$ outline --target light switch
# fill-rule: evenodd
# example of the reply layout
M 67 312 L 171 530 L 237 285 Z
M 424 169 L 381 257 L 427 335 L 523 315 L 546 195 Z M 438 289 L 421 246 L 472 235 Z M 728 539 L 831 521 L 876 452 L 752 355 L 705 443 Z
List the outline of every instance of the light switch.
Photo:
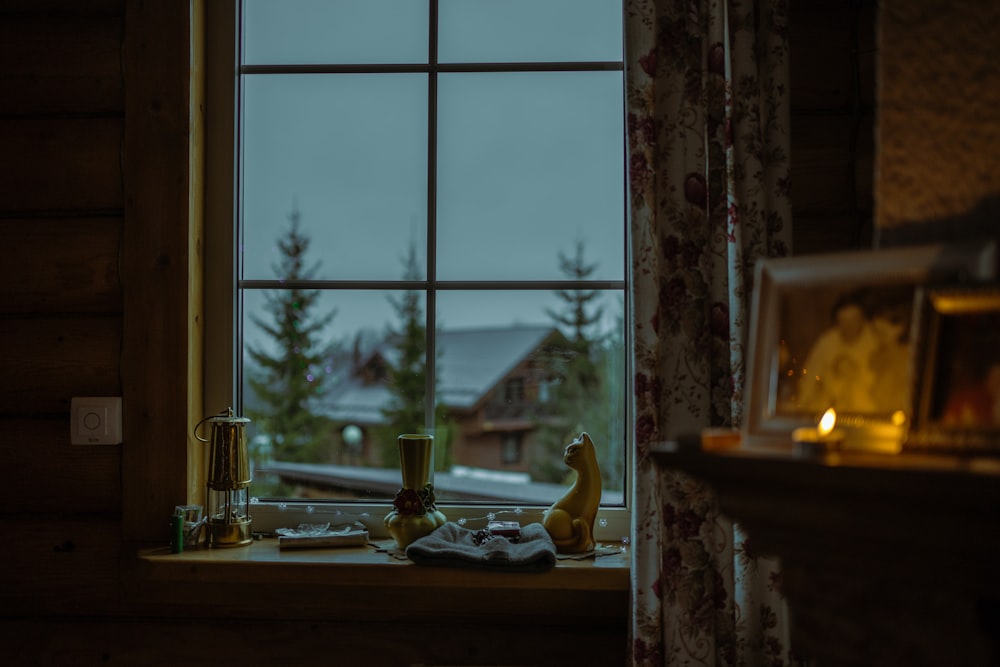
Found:
M 71 401 L 71 444 L 94 445 L 107 445 L 120 444 L 122 440 L 122 397 L 74 397 Z

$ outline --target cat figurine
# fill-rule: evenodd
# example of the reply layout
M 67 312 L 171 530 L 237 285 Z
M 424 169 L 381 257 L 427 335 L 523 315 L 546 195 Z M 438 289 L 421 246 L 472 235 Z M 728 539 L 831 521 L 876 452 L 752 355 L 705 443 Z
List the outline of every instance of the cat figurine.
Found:
M 583 553 L 593 550 L 596 545 L 593 535 L 593 527 L 600 502 L 602 489 L 601 477 L 594 445 L 589 435 L 585 432 L 565 447 L 563 462 L 577 472 L 577 477 L 572 487 L 543 514 L 543 525 L 556 546 L 557 553 L 570 554 Z

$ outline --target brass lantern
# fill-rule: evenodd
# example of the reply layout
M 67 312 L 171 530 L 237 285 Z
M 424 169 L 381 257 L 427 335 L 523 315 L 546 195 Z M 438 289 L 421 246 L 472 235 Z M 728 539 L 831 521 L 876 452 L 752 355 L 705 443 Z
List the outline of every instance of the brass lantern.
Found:
M 252 543 L 251 520 L 249 512 L 249 487 L 251 480 L 250 467 L 245 430 L 248 418 L 235 416 L 231 407 L 224 412 L 205 419 L 211 425 L 211 437 L 207 440 L 195 434 L 200 441 L 210 443 L 207 482 L 207 509 L 205 525 L 207 547 L 230 547 L 246 545 Z

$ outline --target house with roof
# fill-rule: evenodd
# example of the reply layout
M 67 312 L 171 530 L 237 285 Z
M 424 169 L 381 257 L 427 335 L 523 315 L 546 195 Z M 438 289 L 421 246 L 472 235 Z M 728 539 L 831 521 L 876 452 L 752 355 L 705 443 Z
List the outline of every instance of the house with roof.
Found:
M 437 393 L 450 423 L 455 427 L 450 456 L 453 466 L 519 473 L 527 473 L 534 434 L 540 424 L 552 418 L 547 412 L 553 384 L 559 380 L 558 368 L 569 352 L 569 342 L 559 330 L 551 326 L 515 325 L 507 327 L 443 330 L 437 333 Z M 339 463 L 379 465 L 378 449 L 372 441 L 372 428 L 385 423 L 383 412 L 393 398 L 388 382 L 390 369 L 396 362 L 398 351 L 390 341 L 384 341 L 357 361 L 351 374 L 335 388 L 327 400 L 327 416 L 340 425 L 345 455 L 337 458 Z

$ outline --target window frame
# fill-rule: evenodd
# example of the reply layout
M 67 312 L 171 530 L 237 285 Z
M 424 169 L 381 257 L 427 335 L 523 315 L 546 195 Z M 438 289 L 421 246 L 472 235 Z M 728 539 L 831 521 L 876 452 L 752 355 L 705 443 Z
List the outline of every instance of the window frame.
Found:
M 202 266 L 204 281 L 204 372 L 202 417 L 236 405 L 239 395 L 239 352 L 233 332 L 238 330 L 237 248 L 239 167 L 240 25 L 240 0 L 222 0 L 205 4 L 205 131 L 204 142 L 205 174 L 205 246 Z M 365 523 L 373 537 L 388 537 L 383 521 L 391 501 L 353 502 L 290 500 L 252 503 L 253 530 L 266 533 L 283 526 L 315 521 L 325 515 L 340 520 L 359 520 Z M 627 472 L 622 506 L 600 508 L 594 528 L 596 538 L 601 541 L 627 540 L 630 534 L 632 475 Z M 450 521 L 465 518 L 471 521 L 493 514 L 509 518 L 516 505 L 439 502 Z M 626 427 L 624 449 L 625 471 L 631 471 L 632 431 Z M 539 520 L 544 507 L 521 507 L 523 520 Z M 631 424 L 632 400 L 626 381 L 625 424 Z M 631 354 L 625 353 L 625 378 L 631 377 Z M 428 0 L 432 18 L 436 16 L 436 0 Z M 566 281 L 555 286 L 569 289 L 580 285 Z M 435 301 L 429 298 L 425 306 L 429 318 Z M 532 62 L 517 67 L 522 71 L 532 71 Z M 626 305 L 630 297 L 626 278 L 624 290 Z M 270 66 L 252 66 L 252 71 L 266 71 Z M 428 385 L 434 386 L 433 371 L 428 371 Z M 433 344 L 434 328 L 429 326 L 426 331 Z M 610 281 L 587 282 L 587 288 Z M 478 286 L 489 289 L 493 284 L 484 282 Z M 606 62 L 593 69 L 608 69 Z M 514 283 L 503 282 L 496 286 L 507 287 Z M 622 177 L 625 182 L 624 155 Z M 432 176 L 429 190 L 434 187 Z

